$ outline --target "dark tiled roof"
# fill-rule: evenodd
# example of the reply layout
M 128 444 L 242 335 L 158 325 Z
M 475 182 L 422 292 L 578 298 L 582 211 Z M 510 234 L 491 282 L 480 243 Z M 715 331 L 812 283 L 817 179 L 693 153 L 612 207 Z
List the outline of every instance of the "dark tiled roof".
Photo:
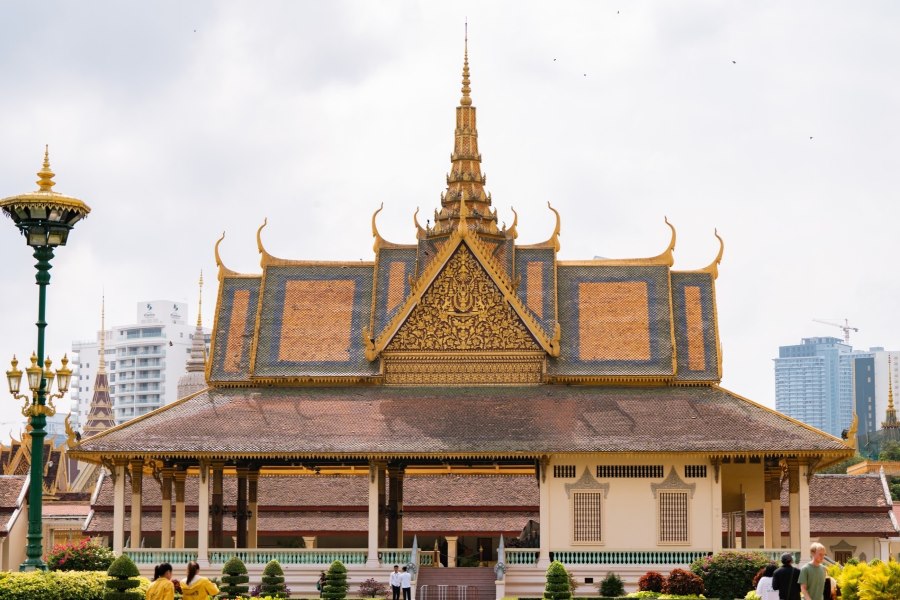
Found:
M 2 475 L 0 478 L 0 509 L 14 510 L 17 506 L 17 501 L 21 493 L 27 477 L 24 475 Z
M 817 507 L 881 508 L 883 512 L 889 509 L 889 502 L 880 476 L 875 474 L 867 475 L 860 475 L 824 474 L 814 476 L 810 486 L 810 506 L 813 510 Z
M 810 515 L 811 536 L 823 536 L 838 535 L 845 536 L 854 535 L 869 536 L 873 535 L 888 536 L 894 536 L 898 533 L 894 527 L 887 510 L 880 512 L 867 512 L 863 513 L 849 512 L 834 512 L 812 511 Z M 761 511 L 748 512 L 748 534 L 756 536 L 763 536 L 763 520 Z M 783 535 L 788 535 L 790 528 L 789 515 L 782 513 L 781 526 Z
M 797 451 L 851 453 L 841 441 L 805 426 L 717 387 L 680 388 L 676 387 L 638 388 L 544 385 L 529 387 L 464 387 L 430 388 L 395 387 L 211 389 L 82 442 L 78 450 L 87 453 L 121 453 L 187 456 L 202 452 L 236 456 L 312 456 L 330 454 L 355 455 L 461 455 L 520 454 L 528 456 L 551 452 L 793 452 Z

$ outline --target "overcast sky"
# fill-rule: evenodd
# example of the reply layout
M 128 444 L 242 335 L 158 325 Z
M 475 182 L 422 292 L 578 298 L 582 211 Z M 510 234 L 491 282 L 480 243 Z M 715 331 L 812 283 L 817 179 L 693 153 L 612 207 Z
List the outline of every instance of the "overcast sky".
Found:
M 554 227 L 547 200 L 562 212 L 562 259 L 656 256 L 669 242 L 664 215 L 679 229 L 675 269 L 707 266 L 717 252 L 716 227 L 727 243 L 717 288 L 726 387 L 774 407 L 773 364 L 778 346 L 809 336 L 843 334 L 810 319 L 847 317 L 860 328 L 853 345 L 899 347 L 897 242 L 900 178 L 900 4 L 885 2 L 373 2 L 355 2 L 3 2 L 0 6 L 0 198 L 34 189 L 44 144 L 49 142 L 58 191 L 80 197 L 93 208 L 55 259 L 48 309 L 48 350 L 55 358 L 70 350 L 72 341 L 97 335 L 101 289 L 106 289 L 108 324 L 133 322 L 136 301 L 163 298 L 195 303 L 198 271 L 209 274 L 203 320 L 211 323 L 215 286 L 213 244 L 224 229 L 223 259 L 232 270 L 259 272 L 254 230 L 268 217 L 265 244 L 273 255 L 291 258 L 371 260 L 370 214 L 384 201 L 378 225 L 385 239 L 406 243 L 413 241 L 412 215 L 417 206 L 430 215 L 444 189 L 460 87 L 464 20 L 468 18 L 473 100 L 479 111 L 479 143 L 494 205 L 508 224 L 517 209 L 521 244 L 543 241 Z M 35 345 L 36 290 L 31 254 L 12 224 L 0 221 L 0 359 L 30 354 Z M 0 402 L 0 431 L 18 424 L 16 404 Z

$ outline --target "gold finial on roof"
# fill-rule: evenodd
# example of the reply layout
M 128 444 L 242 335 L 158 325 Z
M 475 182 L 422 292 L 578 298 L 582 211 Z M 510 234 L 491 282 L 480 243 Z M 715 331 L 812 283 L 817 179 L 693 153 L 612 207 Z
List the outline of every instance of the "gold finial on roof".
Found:
M 893 430 L 900 429 L 900 422 L 898 422 L 896 411 L 894 404 L 892 384 L 893 376 L 891 355 L 888 355 L 888 382 L 889 386 L 888 391 L 888 404 L 886 412 L 886 419 L 882 424 L 882 429 L 889 430 Z
M 892 357 L 888 356 L 888 382 L 889 386 L 888 395 L 888 409 L 893 411 L 894 407 L 892 384 L 893 374 L 891 370 L 891 358 Z
M 459 103 L 463 106 L 470 106 L 472 103 L 470 96 L 471 88 L 470 89 L 469 69 L 467 51 L 467 20 L 465 26 L 464 51 L 464 64 L 462 76 L 462 97 Z
M 36 182 L 39 186 L 39 191 L 52 192 L 52 189 L 55 184 L 52 178 L 56 175 L 50 168 L 49 155 L 49 145 L 45 145 L 45 154 L 42 169 L 37 174 L 40 179 Z
M 106 373 L 105 348 L 105 291 L 102 296 L 101 305 L 101 327 L 99 345 L 99 358 L 98 373 Z
M 202 328 L 202 290 L 204 281 L 203 280 L 203 274 L 201 268 L 199 282 L 198 307 L 197 326 Z

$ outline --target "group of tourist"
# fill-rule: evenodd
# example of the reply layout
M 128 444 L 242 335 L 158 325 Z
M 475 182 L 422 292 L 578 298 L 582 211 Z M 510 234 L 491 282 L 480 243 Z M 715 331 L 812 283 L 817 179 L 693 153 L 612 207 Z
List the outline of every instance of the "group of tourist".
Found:
M 154 574 L 154 579 L 149 588 L 146 595 L 146 600 L 174 600 L 176 589 L 182 596 L 183 600 L 208 600 L 220 593 L 218 587 L 208 579 L 199 575 L 199 566 L 197 562 L 192 561 L 187 564 L 187 577 L 181 581 L 173 578 L 173 566 L 168 563 L 163 563 L 155 567 Z
M 763 576 L 759 580 L 756 591 L 762 600 L 836 600 L 840 595 L 840 591 L 834 579 L 828 576 L 824 563 L 826 549 L 822 544 L 812 543 L 810 550 L 811 561 L 800 569 L 793 565 L 793 555 L 785 552 L 781 557 L 782 567 L 776 568 L 775 562 L 767 566 Z
M 400 600 L 401 592 L 404 600 L 411 600 L 411 574 L 408 570 L 407 566 L 402 567 L 401 572 L 399 565 L 394 565 L 393 570 L 390 574 L 389 581 L 392 592 L 392 600 Z

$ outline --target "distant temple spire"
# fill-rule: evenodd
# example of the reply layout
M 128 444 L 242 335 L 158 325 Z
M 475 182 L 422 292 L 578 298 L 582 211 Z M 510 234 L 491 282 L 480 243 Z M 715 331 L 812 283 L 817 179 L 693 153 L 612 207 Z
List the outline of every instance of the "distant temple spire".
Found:
M 89 437 L 100 433 L 115 426 L 113 407 L 109 391 L 108 377 L 106 373 L 105 346 L 106 333 L 105 326 L 105 294 L 101 303 L 101 330 L 99 334 L 99 361 L 94 383 L 94 390 L 89 410 L 85 424 L 82 430 L 82 436 Z
M 900 428 L 900 422 L 898 422 L 896 410 L 894 404 L 892 385 L 893 376 L 891 356 L 888 356 L 888 404 L 886 412 L 886 418 L 882 425 L 882 430 L 895 430 L 888 434 L 893 439 L 897 439 L 900 435 L 898 435 Z
M 198 317 L 195 331 L 192 337 L 192 343 L 189 357 L 186 363 L 186 373 L 179 379 L 177 387 L 178 398 L 182 398 L 206 389 L 207 385 L 205 376 L 206 366 L 206 338 L 202 325 L 202 298 L 203 276 L 201 270 L 199 281 Z

